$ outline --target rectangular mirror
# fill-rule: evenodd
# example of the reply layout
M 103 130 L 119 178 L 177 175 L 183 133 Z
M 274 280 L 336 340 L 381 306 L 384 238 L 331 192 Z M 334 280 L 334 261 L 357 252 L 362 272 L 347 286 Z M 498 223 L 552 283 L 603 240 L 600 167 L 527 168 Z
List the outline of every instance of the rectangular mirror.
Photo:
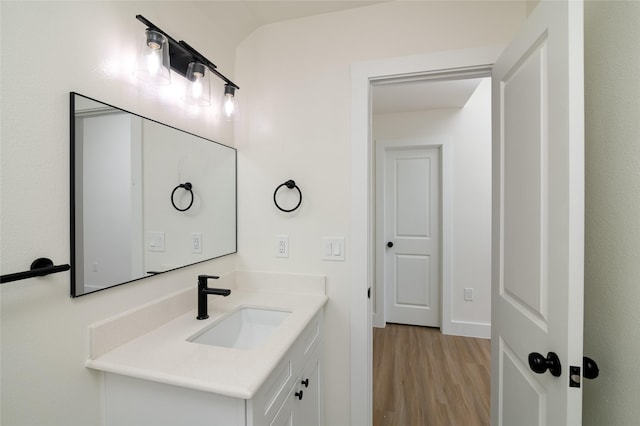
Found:
M 237 157 L 235 149 L 72 92 L 70 96 L 71 136 L 71 296 L 76 297 L 236 252 L 237 248 L 236 216 L 236 173 Z

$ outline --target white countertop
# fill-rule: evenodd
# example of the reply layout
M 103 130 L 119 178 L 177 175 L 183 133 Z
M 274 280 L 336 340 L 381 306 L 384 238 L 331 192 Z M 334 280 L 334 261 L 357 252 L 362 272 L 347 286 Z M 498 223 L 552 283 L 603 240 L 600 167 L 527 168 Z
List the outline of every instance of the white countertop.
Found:
M 196 320 L 196 309 L 183 314 L 159 327 L 103 354 L 88 360 L 86 366 L 93 369 L 244 399 L 251 399 L 255 393 L 301 333 L 328 300 L 324 294 L 250 291 L 243 289 L 234 289 L 229 297 L 209 296 L 209 318 L 205 320 Z M 251 351 L 206 345 L 187 341 L 191 336 L 215 322 L 228 313 L 242 306 L 276 308 L 292 312 L 261 344 Z

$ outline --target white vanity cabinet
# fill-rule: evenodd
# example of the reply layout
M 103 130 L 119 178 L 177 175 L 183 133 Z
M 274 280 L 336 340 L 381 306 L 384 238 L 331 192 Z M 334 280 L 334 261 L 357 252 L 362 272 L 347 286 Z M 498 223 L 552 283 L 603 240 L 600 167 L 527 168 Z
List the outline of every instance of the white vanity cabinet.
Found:
M 174 425 L 189 426 L 217 425 L 226 426 L 271 426 L 284 425 L 319 426 L 323 424 L 323 318 L 321 309 L 305 328 L 251 399 L 244 399 L 107 372 L 105 376 L 105 422 L 107 426 Z

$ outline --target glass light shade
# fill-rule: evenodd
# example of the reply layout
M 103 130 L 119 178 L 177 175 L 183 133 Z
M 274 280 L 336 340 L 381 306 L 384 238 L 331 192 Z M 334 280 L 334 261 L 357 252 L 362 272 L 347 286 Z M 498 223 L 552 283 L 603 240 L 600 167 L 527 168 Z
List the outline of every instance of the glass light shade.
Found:
M 224 120 L 230 121 L 234 119 L 237 114 L 237 101 L 235 97 L 235 87 L 228 85 L 225 85 L 225 90 L 222 105 L 222 112 Z
M 171 83 L 170 70 L 169 47 L 167 37 L 155 30 L 147 29 L 145 32 L 145 36 L 138 55 L 137 65 L 133 75 L 154 85 L 167 85 Z
M 188 103 L 201 106 L 206 106 L 211 105 L 211 94 L 210 73 L 205 65 L 197 62 L 191 62 L 188 66 L 186 76 L 188 81 L 185 90 L 185 99 Z

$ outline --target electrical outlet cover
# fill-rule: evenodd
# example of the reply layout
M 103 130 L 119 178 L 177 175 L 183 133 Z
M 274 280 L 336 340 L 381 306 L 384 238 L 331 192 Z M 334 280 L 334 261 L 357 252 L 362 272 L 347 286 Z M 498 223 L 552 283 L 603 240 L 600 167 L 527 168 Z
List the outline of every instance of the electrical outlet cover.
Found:
M 202 252 L 202 234 L 198 232 L 193 232 L 191 235 L 191 252 L 195 254 L 203 253 Z
M 283 258 L 289 258 L 289 240 L 287 235 L 276 235 L 276 257 Z
M 473 288 L 465 288 L 464 291 L 464 300 L 467 301 L 472 301 L 473 299 Z

